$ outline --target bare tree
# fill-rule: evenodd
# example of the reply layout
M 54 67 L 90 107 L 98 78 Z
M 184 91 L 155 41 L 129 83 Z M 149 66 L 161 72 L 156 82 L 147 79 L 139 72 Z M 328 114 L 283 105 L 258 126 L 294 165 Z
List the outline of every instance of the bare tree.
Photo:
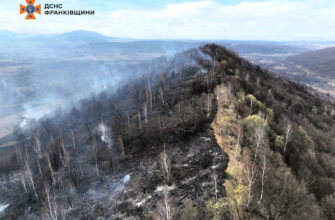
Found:
M 262 170 L 261 183 L 261 190 L 260 197 L 257 203 L 256 207 L 260 204 L 263 198 L 264 190 L 264 182 L 266 167 L 266 156 L 264 153 L 263 160 L 263 166 Z
M 158 202 L 154 216 L 154 219 L 159 220 L 171 220 L 173 217 L 174 211 L 172 207 L 172 202 L 170 197 L 169 196 L 168 186 L 166 185 L 165 184 L 163 191 L 163 198 Z
M 239 128 L 238 137 L 237 138 L 237 142 L 235 148 L 234 154 L 235 160 L 237 156 L 237 152 L 240 145 L 240 142 L 242 134 L 242 130 L 243 129 Z
M 285 139 L 284 148 L 284 152 L 286 151 L 287 145 L 290 140 L 292 132 L 292 125 L 291 121 L 288 120 L 285 127 Z
M 167 182 L 171 181 L 170 180 L 171 163 L 166 152 L 165 148 L 165 144 L 164 143 L 164 148 L 163 152 L 161 152 L 159 156 L 160 156 L 160 160 L 164 176 L 165 176 Z
M 128 111 L 126 112 L 127 118 L 127 126 L 129 129 L 130 122 L 129 115 Z
M 26 193 L 27 192 L 28 192 L 26 184 L 25 172 L 20 169 L 18 175 L 20 179 L 20 181 Z
M 142 98 L 142 92 L 143 92 L 140 84 L 135 84 L 133 87 L 132 91 L 131 92 L 131 97 L 133 101 L 136 106 L 136 107 L 139 112 L 141 108 Z
M 263 119 L 258 116 L 253 115 L 255 116 L 249 116 L 247 119 L 248 125 L 250 130 L 249 130 L 251 138 L 255 147 L 254 152 L 253 160 L 252 161 L 248 161 L 245 163 L 246 171 L 246 177 L 248 185 L 247 207 L 248 209 L 252 200 L 252 188 L 256 178 L 256 172 L 257 160 L 259 152 L 259 151 L 264 144 L 265 142 L 265 137 L 267 124 L 266 123 Z
M 252 187 L 254 183 L 255 179 L 255 163 L 250 161 L 246 163 L 246 175 L 248 190 L 247 203 L 246 205 L 248 209 L 250 204 L 251 203 L 252 197 Z
M 39 158 L 35 158 L 36 163 L 38 171 L 40 176 L 43 176 L 42 168 L 41 167 Z
M 264 124 L 262 123 L 260 123 L 256 125 L 254 129 L 255 143 L 256 147 L 254 157 L 254 161 L 256 161 L 258 154 L 259 149 L 261 146 L 263 144 L 266 131 L 265 128 L 266 128 Z
M 49 168 L 50 174 L 52 179 L 52 183 L 55 184 L 56 181 L 55 180 L 54 173 L 50 159 L 49 154 L 47 154 L 45 155 L 47 162 L 47 164 Z
M 75 134 L 75 133 L 72 129 L 71 132 L 71 137 L 72 143 L 74 150 L 76 147 Z
M 26 160 L 26 164 L 25 166 L 27 167 L 25 167 L 28 177 L 30 184 L 33 189 L 33 191 L 37 199 L 39 198 L 37 194 L 34 181 L 32 172 L 29 166 L 27 161 Z
M 149 99 L 150 109 L 154 108 L 153 107 L 153 97 L 152 92 L 153 91 L 149 90 Z
M 143 107 L 144 114 L 146 125 L 148 123 L 148 119 L 147 110 L 147 103 L 145 103 Z
M 163 106 L 165 106 L 164 95 L 162 87 L 159 88 L 159 89 L 161 101 Z
M 57 204 L 55 196 L 53 196 L 51 195 L 49 187 L 46 184 L 45 187 L 45 191 L 47 199 L 48 209 L 50 218 L 54 220 L 57 220 L 58 218 L 57 208 Z
M 23 160 L 20 148 L 19 148 L 18 144 L 16 144 L 15 149 L 16 160 L 21 166 L 23 164 Z
M 142 130 L 141 117 L 140 111 L 137 116 L 138 116 L 139 129 Z
M 94 153 L 95 164 L 97 176 L 101 176 L 99 174 L 98 162 L 97 158 L 96 145 L 96 141 L 94 137 L 91 146 L 92 144 L 93 155 Z
M 214 169 L 212 176 L 212 178 L 214 182 L 214 189 L 216 201 L 218 200 L 218 194 L 217 196 L 218 192 L 217 185 L 217 180 L 218 176 L 216 172 L 216 169 Z
M 80 169 L 81 176 L 84 177 L 84 176 L 82 168 L 81 163 L 79 159 L 77 159 L 78 164 Z
M 40 135 L 38 130 L 36 129 L 33 135 L 34 147 L 35 151 L 39 158 L 41 158 L 42 157 L 41 152 L 41 148 Z
M 211 113 L 211 108 L 212 102 L 211 104 L 212 99 L 211 101 L 211 97 L 210 93 L 207 93 L 207 117 L 209 117 Z
M 60 137 L 60 142 L 63 153 L 63 157 L 64 157 L 63 161 L 63 165 L 66 167 L 69 167 L 70 158 L 69 153 L 66 148 L 64 142 L 64 140 L 62 134 L 60 134 L 59 139 Z
M 123 158 L 125 158 L 125 153 L 123 139 L 121 135 L 119 135 L 118 138 L 120 148 L 122 155 Z
M 146 96 L 146 98 L 147 106 L 148 104 L 151 110 L 153 106 L 152 94 L 150 82 L 150 78 L 149 78 L 150 76 L 147 77 L 147 81 Z

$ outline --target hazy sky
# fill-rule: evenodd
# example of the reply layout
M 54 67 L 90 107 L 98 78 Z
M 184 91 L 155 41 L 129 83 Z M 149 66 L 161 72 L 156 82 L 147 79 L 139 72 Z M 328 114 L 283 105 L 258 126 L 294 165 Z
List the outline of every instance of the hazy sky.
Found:
M 36 4 L 55 3 L 63 3 L 63 10 L 85 10 L 95 10 L 96 16 L 59 16 L 35 15 L 37 20 L 25 20 L 25 15 L 19 15 L 19 4 L 25 4 L 25 0 L 2 0 L 0 4 L 0 29 L 14 32 L 40 34 L 57 33 L 81 29 L 99 32 L 109 36 L 145 39 L 228 39 L 251 40 L 335 40 L 335 0 L 210 0 L 201 1 L 179 0 L 50 0 L 36 0 Z

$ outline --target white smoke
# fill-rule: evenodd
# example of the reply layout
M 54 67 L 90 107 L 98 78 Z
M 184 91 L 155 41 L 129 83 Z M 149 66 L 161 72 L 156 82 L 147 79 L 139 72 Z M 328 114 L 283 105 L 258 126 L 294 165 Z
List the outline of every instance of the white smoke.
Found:
M 49 115 L 57 109 L 65 105 L 65 100 L 54 100 L 53 102 L 49 101 L 45 101 L 44 105 L 39 105 L 35 106 L 28 103 L 24 103 L 23 105 L 24 111 L 22 116 L 22 120 L 20 124 L 20 128 L 25 128 L 25 127 L 30 125 L 32 121 L 35 121 L 41 118 L 46 115 Z
M 0 213 L 4 211 L 9 205 L 10 204 L 0 204 Z
M 100 133 L 101 137 L 101 141 L 102 141 L 107 144 L 108 144 L 109 149 L 110 148 L 112 148 L 113 142 L 112 144 L 111 132 L 111 128 L 106 125 L 102 120 L 98 126 L 98 132 Z

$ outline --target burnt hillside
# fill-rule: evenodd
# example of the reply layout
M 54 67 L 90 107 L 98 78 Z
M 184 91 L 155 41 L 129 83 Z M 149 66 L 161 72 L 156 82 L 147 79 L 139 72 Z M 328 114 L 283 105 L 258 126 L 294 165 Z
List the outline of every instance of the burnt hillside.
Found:
M 29 134 L 17 131 L 17 142 L 15 150 L 7 152 L 1 161 L 1 173 L 5 174 L 1 182 L 1 193 L 0 202 L 8 206 L 1 214 L 7 219 L 55 219 L 59 218 L 78 219 L 297 219 L 332 219 L 334 215 L 335 169 L 334 128 L 335 114 L 333 105 L 311 95 L 301 86 L 274 77 L 264 70 L 251 64 L 231 51 L 216 45 L 207 45 L 201 48 L 186 51 L 167 61 L 162 60 L 160 64 L 161 71 L 153 71 L 133 79 L 114 93 L 105 92 L 84 100 L 70 111 L 58 111 L 53 115 L 40 120 L 32 127 Z

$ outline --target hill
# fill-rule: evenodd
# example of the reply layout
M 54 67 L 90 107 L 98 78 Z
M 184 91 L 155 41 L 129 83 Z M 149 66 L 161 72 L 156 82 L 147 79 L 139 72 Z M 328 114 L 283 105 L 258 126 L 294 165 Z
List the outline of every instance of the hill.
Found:
M 95 42 L 114 41 L 118 41 L 127 40 L 125 39 L 109 37 L 103 35 L 95 32 L 86 31 L 82 30 L 76 30 L 78 31 L 67 32 L 56 36 L 55 39 L 59 39 L 67 41 L 78 42 L 76 43 L 85 42 Z
M 178 40 L 139 40 L 110 37 L 94 32 L 80 30 L 61 34 L 35 35 L 22 34 L 0 31 L 0 45 L 2 49 L 0 55 L 0 147 L 12 144 L 12 138 L 9 134 L 18 126 L 26 120 L 37 119 L 46 113 L 61 106 L 66 106 L 77 100 L 98 92 L 106 86 L 106 82 L 112 81 L 117 77 L 122 79 L 130 74 L 136 74 L 142 72 L 136 70 L 138 64 L 164 56 L 171 56 L 177 52 L 204 45 L 206 41 Z M 287 45 L 282 43 L 259 41 L 217 41 L 222 45 L 235 50 L 245 57 L 262 56 L 270 56 L 277 54 L 296 53 L 307 50 L 303 45 Z
M 0 53 L 0 59 L 2 56 L 11 58 L 15 57 L 16 61 L 29 58 L 36 59 L 44 59 L 48 58 L 59 59 L 81 58 L 86 56 L 95 57 L 109 56 L 119 52 L 130 56 L 135 52 L 140 52 L 147 54 L 171 55 L 178 52 L 203 45 L 209 42 L 208 40 L 194 41 L 196 40 L 143 40 L 106 36 L 96 32 L 80 30 L 58 34 L 34 35 L 14 33 L 5 31 L 0 31 L 0 46 L 2 46 Z M 295 54 L 307 51 L 313 48 L 314 43 L 307 43 L 303 44 L 299 42 L 294 43 L 259 41 L 245 41 L 223 40 L 217 40 L 216 43 L 236 51 L 242 55 L 249 54 L 262 55 L 267 56 L 277 54 Z
M 335 74 L 334 70 L 335 64 L 335 50 L 334 46 L 329 48 L 315 50 L 303 51 L 299 53 L 294 55 L 290 54 L 286 54 L 285 56 L 262 57 L 256 58 L 252 56 L 245 56 L 249 59 L 265 68 L 270 70 L 281 76 L 309 86 L 318 91 L 324 94 L 331 100 L 335 97 Z
M 326 78 L 331 79 L 335 79 L 335 47 L 331 47 L 331 48 L 322 49 L 320 50 L 316 50 L 305 52 L 301 54 L 292 56 L 287 58 L 288 61 L 296 65 L 299 65 L 307 69 L 311 72 L 312 75 Z
M 303 86 L 278 78 L 222 47 L 212 44 L 183 52 L 168 60 L 163 60 L 144 75 L 132 78 L 129 83 L 112 92 L 108 89 L 100 94 L 84 99 L 71 110 L 59 111 L 32 124 L 29 132 L 16 132 L 17 142 L 16 147 L 3 153 L 0 167 L 3 177 L 0 187 L 3 216 L 8 219 L 26 219 L 66 217 L 72 219 L 281 219 L 334 219 L 335 200 L 334 196 L 335 160 L 335 106 L 307 92 Z

